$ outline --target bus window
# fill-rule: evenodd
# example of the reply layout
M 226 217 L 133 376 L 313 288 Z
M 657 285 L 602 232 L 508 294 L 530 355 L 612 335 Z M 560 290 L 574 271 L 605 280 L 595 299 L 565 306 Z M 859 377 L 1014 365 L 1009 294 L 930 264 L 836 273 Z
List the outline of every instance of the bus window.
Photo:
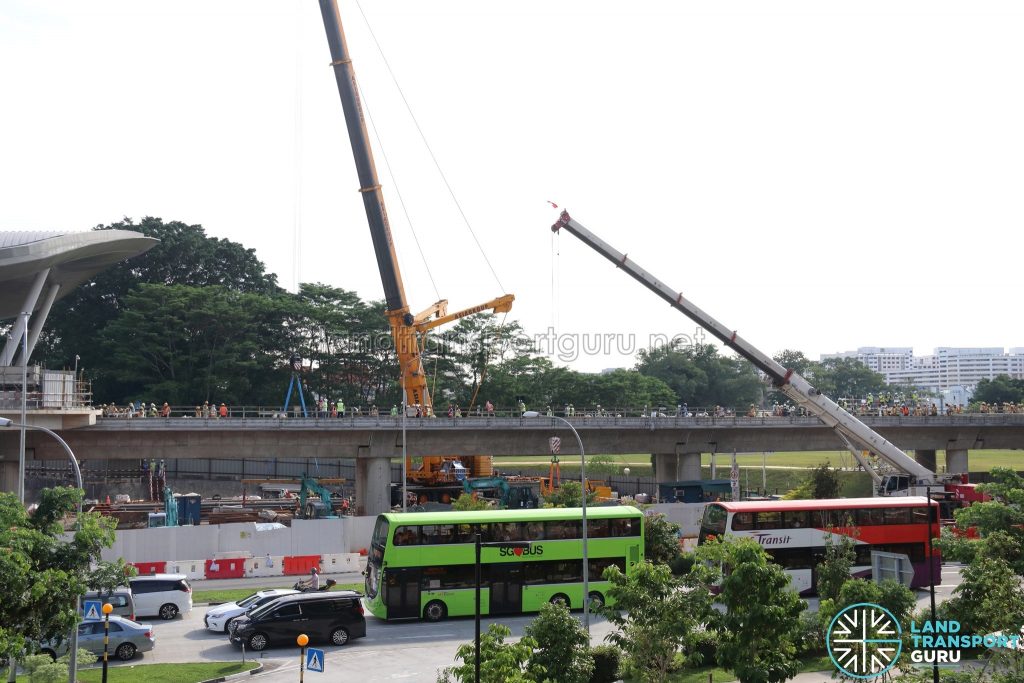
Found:
M 610 536 L 609 524 L 609 520 L 605 519 L 599 519 L 595 520 L 588 520 L 587 527 L 587 532 L 588 538 L 604 538 Z
M 582 561 L 556 561 L 552 562 L 542 563 L 547 565 L 547 581 L 550 583 L 573 583 L 582 581 Z
M 710 536 L 719 536 L 725 533 L 728 513 L 724 508 L 719 505 L 712 505 L 705 506 L 704 513 L 699 534 L 699 541 L 701 542 Z
M 928 512 L 926 507 L 916 507 L 912 509 L 912 523 L 917 524 L 927 524 L 928 518 Z
M 883 511 L 885 522 L 887 524 L 911 524 L 911 517 L 910 508 L 900 507 L 898 508 L 884 508 Z
M 424 567 L 422 575 L 421 586 L 422 590 L 445 590 L 475 587 L 475 565 L 451 565 L 447 566 Z
M 787 511 L 783 513 L 783 528 L 805 528 L 810 526 L 809 521 L 809 513 L 806 511 Z
M 475 536 L 477 531 L 473 524 L 458 524 L 454 526 L 454 543 L 475 543 Z
M 518 541 L 523 540 L 522 535 L 522 529 L 519 523 L 515 522 L 509 522 L 505 523 L 491 523 L 492 535 L 495 541 Z
M 445 544 L 453 542 L 454 534 L 454 525 L 425 525 L 421 527 L 421 542 L 426 545 L 441 544 Z
M 736 513 L 733 518 L 731 530 L 740 531 L 744 531 L 754 529 L 753 513 Z
M 878 550 L 882 550 L 881 547 L 864 544 L 858 544 L 854 546 L 855 554 L 855 560 L 854 564 L 860 566 L 871 566 L 871 560 L 870 553 L 872 549 Z
M 374 529 L 371 544 L 383 548 L 386 544 L 389 532 L 389 521 L 381 516 L 377 521 Z
M 581 525 L 579 521 L 571 520 L 554 520 L 545 523 L 545 538 L 550 540 L 577 539 L 581 537 Z
M 775 511 L 763 511 L 756 513 L 756 527 L 758 530 L 765 529 L 778 529 L 782 528 L 782 517 L 781 512 Z
M 415 526 L 403 526 L 397 528 L 395 532 L 394 545 L 399 546 L 419 545 L 419 527 Z
M 767 553 L 773 561 L 785 569 L 813 569 L 814 563 L 811 548 L 805 548 L 766 549 Z
M 885 518 L 883 509 L 879 508 L 864 508 L 857 511 L 857 516 L 858 524 L 862 526 L 873 526 L 885 524 Z
M 639 520 L 631 518 L 610 519 L 610 532 L 613 537 L 631 537 L 640 535 L 641 524 Z
M 599 558 L 588 560 L 589 578 L 590 581 L 603 580 L 603 572 L 610 566 L 616 566 L 624 574 L 626 570 L 625 565 L 625 561 L 621 558 Z
M 540 522 L 527 522 L 525 525 L 523 540 L 533 541 L 544 540 L 544 525 Z
M 481 542 L 490 542 L 499 541 L 500 539 L 495 536 L 492 527 L 494 525 L 487 523 L 482 523 L 476 526 L 476 530 L 481 536 Z

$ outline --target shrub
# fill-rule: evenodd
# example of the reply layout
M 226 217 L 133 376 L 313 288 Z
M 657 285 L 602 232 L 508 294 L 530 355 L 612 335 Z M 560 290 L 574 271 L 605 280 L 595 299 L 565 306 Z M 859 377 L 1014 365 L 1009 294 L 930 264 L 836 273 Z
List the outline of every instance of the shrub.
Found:
M 621 657 L 621 653 L 619 649 L 613 646 L 607 645 L 594 646 L 590 651 L 594 661 L 594 668 L 590 680 L 591 683 L 613 683 L 618 680 L 618 675 Z

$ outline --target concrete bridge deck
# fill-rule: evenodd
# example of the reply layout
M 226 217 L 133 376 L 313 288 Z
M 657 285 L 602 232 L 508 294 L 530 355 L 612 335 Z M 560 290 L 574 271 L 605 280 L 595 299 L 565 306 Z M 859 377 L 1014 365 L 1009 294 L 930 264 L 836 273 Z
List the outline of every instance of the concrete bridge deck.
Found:
M 259 458 L 357 458 L 357 488 L 372 498 L 365 509 L 368 514 L 388 507 L 389 460 L 402 455 L 402 417 L 383 416 L 338 418 L 166 418 L 98 419 L 94 425 L 59 431 L 79 459 Z M 590 454 L 652 453 L 659 457 L 659 475 L 691 479 L 695 455 L 706 452 L 733 452 L 841 450 L 845 447 L 834 432 L 814 417 L 583 417 L 569 418 Z M 563 455 L 579 453 L 573 436 L 561 421 L 543 417 L 532 418 L 482 417 L 406 419 L 408 455 L 548 455 L 550 436 L 561 436 Z M 947 451 L 947 471 L 966 471 L 967 450 L 976 449 L 1024 449 L 1024 414 L 964 414 L 951 416 L 865 417 L 863 421 L 896 445 L 934 463 L 936 449 Z M 44 433 L 27 432 L 27 458 L 58 460 L 66 457 L 59 445 Z M 0 433 L 0 468 L 17 467 L 18 431 L 13 429 Z M 957 454 L 955 465 L 948 461 L 949 453 Z

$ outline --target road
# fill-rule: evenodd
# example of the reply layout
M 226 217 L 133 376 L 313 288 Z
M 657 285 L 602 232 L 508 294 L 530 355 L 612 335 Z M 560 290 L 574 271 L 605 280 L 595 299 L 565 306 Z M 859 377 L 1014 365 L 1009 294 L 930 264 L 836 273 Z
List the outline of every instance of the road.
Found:
M 403 681 L 435 681 L 439 669 L 454 664 L 458 646 L 472 641 L 475 627 L 473 618 L 459 618 L 433 624 L 418 621 L 387 623 L 367 614 L 367 637 L 341 647 L 316 645 L 325 650 L 326 676 L 309 671 L 307 681 L 339 680 L 336 676 L 357 674 L 364 683 Z M 225 635 L 212 633 L 203 629 L 203 618 L 207 605 L 197 605 L 191 613 L 167 622 L 145 619 L 154 626 L 157 642 L 155 649 L 128 663 L 119 663 L 114 666 L 129 666 L 137 664 L 207 661 L 241 661 L 243 654 L 241 649 L 230 644 Z M 258 678 L 265 683 L 292 683 L 297 677 L 299 654 L 297 647 L 271 648 L 261 653 L 245 653 L 246 660 L 255 658 L 263 661 L 267 671 Z M 936 602 L 940 603 L 949 598 L 960 579 L 961 565 L 951 564 L 943 567 L 941 584 L 936 587 Z M 238 587 L 260 588 L 275 582 L 263 578 L 197 582 L 193 584 L 196 590 Z M 591 626 L 592 642 L 600 645 L 611 629 L 606 620 L 592 616 Z M 498 620 L 511 628 L 513 637 L 521 637 L 523 628 L 534 619 L 534 615 L 518 617 L 504 617 Z M 930 603 L 929 591 L 918 591 L 918 608 L 927 608 Z M 808 683 L 829 678 L 809 674 L 801 676 L 800 681 Z M 332 576 L 340 582 L 344 576 L 348 582 L 360 579 L 358 574 Z M 817 610 L 819 600 L 812 598 L 807 601 L 809 609 Z M 485 618 L 481 629 L 486 630 L 489 620 Z

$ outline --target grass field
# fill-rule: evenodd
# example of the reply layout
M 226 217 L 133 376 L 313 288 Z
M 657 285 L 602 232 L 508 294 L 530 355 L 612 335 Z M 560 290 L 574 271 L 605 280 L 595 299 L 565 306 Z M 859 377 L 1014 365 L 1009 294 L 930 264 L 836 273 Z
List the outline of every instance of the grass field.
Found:
M 810 468 L 826 462 L 835 467 L 853 467 L 857 465 L 848 451 L 808 451 L 804 452 L 767 452 L 764 457 L 767 467 L 787 467 Z M 989 471 L 994 467 L 1010 467 L 1017 470 L 1024 470 L 1024 450 L 970 450 L 969 455 L 970 471 Z M 620 468 L 628 466 L 634 476 L 644 476 L 650 473 L 650 454 L 628 454 L 601 456 Z M 528 467 L 547 467 L 550 459 L 533 456 L 520 457 L 508 456 L 495 456 L 495 466 L 503 470 L 512 470 Z M 740 466 L 755 466 L 760 468 L 762 461 L 762 453 L 737 453 L 737 461 Z M 573 467 L 579 456 L 563 455 L 561 466 L 563 472 Z M 718 467 L 728 467 L 731 460 L 731 454 L 719 453 L 716 457 Z M 945 451 L 937 451 L 937 461 L 941 470 L 944 463 Z M 710 465 L 711 455 L 705 452 L 702 456 L 702 464 L 706 467 Z M 588 455 L 588 460 L 595 456 Z
M 197 591 L 193 591 L 193 602 L 200 604 L 218 604 L 228 602 L 236 602 L 260 590 L 275 588 L 291 588 L 293 584 L 286 585 L 271 585 L 247 588 Z M 361 591 L 365 586 L 361 583 L 339 583 L 331 590 L 352 590 Z
M 250 661 L 245 663 L 237 662 L 186 663 L 166 664 L 156 664 L 132 666 L 108 666 L 107 683 L 136 683 L 141 680 L 150 683 L 197 683 L 247 671 L 259 666 L 257 662 Z M 82 683 L 100 683 L 102 679 L 102 667 L 79 669 L 78 680 Z M 18 683 L 28 683 L 29 677 L 21 674 L 17 678 Z

